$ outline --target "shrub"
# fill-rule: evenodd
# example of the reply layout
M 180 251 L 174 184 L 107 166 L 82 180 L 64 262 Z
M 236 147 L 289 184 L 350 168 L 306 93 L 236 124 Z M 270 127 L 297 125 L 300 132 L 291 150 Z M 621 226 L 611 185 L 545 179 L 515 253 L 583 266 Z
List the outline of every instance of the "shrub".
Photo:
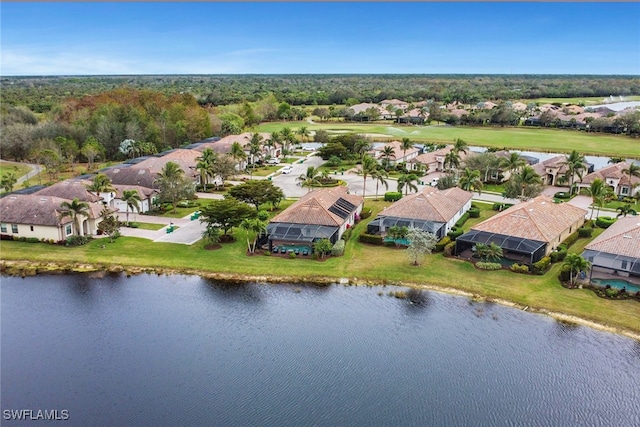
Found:
M 436 244 L 433 251 L 436 252 L 443 252 L 446 245 L 449 245 L 447 244 L 451 243 L 451 239 L 449 236 L 445 236 Z
M 348 228 L 343 234 L 341 237 L 341 240 L 345 241 L 350 239 L 353 231 L 352 232 L 353 228 Z
M 579 237 L 579 233 L 576 231 L 568 236 L 564 241 L 563 243 L 566 247 L 567 248 L 574 244 L 578 239 Z
M 480 209 L 478 208 L 472 208 L 468 210 L 469 217 L 474 218 L 479 218 L 480 216 Z
M 540 260 L 534 263 L 533 262 L 532 269 L 533 273 L 538 274 L 543 274 L 547 271 L 550 266 L 551 262 L 551 258 L 549 256 L 545 256 Z
M 570 266 L 566 265 L 562 265 L 558 279 L 562 282 L 568 282 L 570 279 Z
M 443 251 L 445 256 L 452 256 L 455 250 L 456 245 L 456 241 L 452 241 L 445 246 Z
M 363 208 L 360 214 L 360 219 L 366 219 L 370 217 L 372 213 L 372 209 L 370 208 Z
M 139 223 L 135 222 L 130 222 L 132 223 L 129 223 L 128 227 L 131 228 L 139 228 Z
M 80 246 L 85 244 L 89 242 L 89 237 L 85 236 L 71 236 L 67 238 L 65 242 L 65 246 Z
M 455 226 L 459 228 L 463 226 L 469 218 L 470 216 L 471 215 L 467 212 L 465 212 L 459 219 L 456 223 Z
M 334 245 L 331 251 L 331 255 L 336 256 L 342 256 L 344 252 L 345 248 L 345 241 L 340 239 Z
M 383 240 L 382 236 L 378 235 L 373 235 L 365 233 L 361 233 L 359 237 L 359 241 L 364 243 L 368 243 L 376 245 L 383 245 Z
M 464 230 L 460 228 L 461 229 L 453 229 L 446 235 L 453 241 L 455 240 L 463 234 L 464 234 Z
M 606 229 L 616 221 L 616 218 L 602 217 L 598 217 L 596 220 L 596 224 L 598 227 Z
M 492 207 L 493 210 L 496 211 L 501 211 L 513 206 L 513 205 L 505 203 L 494 203 Z
M 528 265 L 524 264 L 522 265 L 515 263 L 510 266 L 510 270 L 517 273 L 527 273 L 529 272 L 529 268 Z
M 28 237 L 30 238 L 26 238 L 26 242 L 31 243 L 40 243 L 40 239 L 39 239 L 35 237 Z
M 587 227 L 582 227 L 578 229 L 578 233 L 579 237 L 583 237 L 583 238 L 587 237 L 591 237 L 593 232 L 593 228 Z
M 571 195 L 569 193 L 565 192 L 557 192 L 554 194 L 554 198 L 561 199 L 570 199 L 571 197 Z
M 295 252 L 290 252 L 289 251 L 288 256 L 291 259 L 295 259 L 296 257 L 296 256 Z
M 499 270 L 503 267 L 500 263 L 486 262 L 478 262 L 475 264 L 477 268 L 484 270 Z
M 400 192 L 386 192 L 384 196 L 384 200 L 387 201 L 394 202 L 400 200 L 402 197 L 402 193 Z
M 551 263 L 561 262 L 565 259 L 568 252 L 566 248 L 566 247 L 559 246 L 557 250 L 558 251 L 555 251 L 551 252 L 550 256 Z

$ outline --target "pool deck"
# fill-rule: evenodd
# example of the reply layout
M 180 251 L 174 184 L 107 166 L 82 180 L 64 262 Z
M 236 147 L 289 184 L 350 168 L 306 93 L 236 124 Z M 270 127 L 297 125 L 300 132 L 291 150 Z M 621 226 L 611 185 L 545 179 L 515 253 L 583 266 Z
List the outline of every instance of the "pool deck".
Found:
M 627 277 L 616 274 L 601 271 L 594 269 L 591 275 L 591 280 L 597 279 L 600 280 L 618 280 L 618 281 L 622 280 L 627 282 L 635 286 L 640 287 L 640 277 L 631 276 Z M 592 283 L 596 285 L 598 283 Z

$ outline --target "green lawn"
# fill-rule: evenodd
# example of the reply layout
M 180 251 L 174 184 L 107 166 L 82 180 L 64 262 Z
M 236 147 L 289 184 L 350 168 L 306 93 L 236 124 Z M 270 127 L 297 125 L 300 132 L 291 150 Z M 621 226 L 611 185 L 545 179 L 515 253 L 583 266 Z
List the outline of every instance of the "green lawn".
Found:
M 97 265 L 121 265 L 127 267 L 170 269 L 188 273 L 225 273 L 239 278 L 243 276 L 284 276 L 294 282 L 327 277 L 335 278 L 346 277 L 378 284 L 427 284 L 458 289 L 492 298 L 500 298 L 531 307 L 573 315 L 611 326 L 624 328 L 640 333 L 640 304 L 635 301 L 616 301 L 601 299 L 589 290 L 569 290 L 562 287 L 556 279 L 561 265 L 557 264 L 544 276 L 522 275 L 504 271 L 479 271 L 469 262 L 447 258 L 439 254 L 430 255 L 420 267 L 411 266 L 404 250 L 358 243 L 358 235 L 388 202 L 367 200 L 365 205 L 374 209 L 371 218 L 358 224 L 350 237 L 344 256 L 320 262 L 307 258 L 289 259 L 267 255 L 246 256 L 245 232 L 238 229 L 234 231 L 237 241 L 212 251 L 205 250 L 203 241 L 190 246 L 166 243 L 158 243 L 138 238 L 122 237 L 100 249 L 105 239 L 99 239 L 81 247 L 69 248 L 50 245 L 8 241 L 0 241 L 2 260 L 30 260 L 32 269 L 39 263 L 55 262 L 73 267 L 86 263 Z M 582 238 L 570 250 L 578 252 L 588 240 Z M 490 215 L 489 209 L 482 209 L 482 215 Z M 470 227 L 475 219 L 470 219 L 464 227 Z M 285 201 L 279 211 L 292 202 Z
M 586 133 L 578 131 L 518 127 L 514 128 L 433 126 L 407 126 L 372 124 L 344 123 L 320 123 L 312 125 L 307 123 L 309 130 L 323 129 L 335 132 L 341 131 L 387 135 L 389 139 L 399 139 L 407 137 L 416 142 L 450 143 L 459 138 L 465 140 L 469 145 L 546 152 L 569 152 L 575 149 L 583 154 L 640 158 L 640 141 L 623 136 L 615 135 Z M 286 126 L 291 126 L 292 122 L 275 122 L 258 125 L 257 129 L 261 132 L 270 132 L 281 129 Z
M 31 168 L 23 164 L 15 162 L 11 162 L 2 160 L 0 160 L 0 179 L 4 178 L 4 176 L 12 172 L 17 179 L 25 175 L 32 170 Z
M 147 230 L 151 230 L 156 231 L 166 226 L 166 224 L 147 223 L 143 222 L 133 222 L 132 220 L 132 223 L 137 224 L 137 228 Z

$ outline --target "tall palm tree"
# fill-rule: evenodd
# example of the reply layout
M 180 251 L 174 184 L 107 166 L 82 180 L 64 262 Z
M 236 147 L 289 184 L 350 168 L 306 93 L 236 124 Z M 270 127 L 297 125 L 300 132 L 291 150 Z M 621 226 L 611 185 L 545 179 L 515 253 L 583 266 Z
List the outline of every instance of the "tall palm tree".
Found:
M 93 179 L 90 185 L 87 186 L 87 190 L 98 195 L 102 193 L 110 192 L 115 190 L 113 186 L 109 177 L 102 173 L 98 173 Z
M 234 160 L 237 164 L 241 161 L 245 160 L 246 158 L 246 154 L 243 148 L 240 143 L 236 141 L 237 142 L 233 142 L 230 148 L 230 155 Z M 234 174 L 235 176 L 235 171 L 236 169 L 234 167 Z
M 176 212 L 176 204 L 180 192 L 178 188 L 181 184 L 182 179 L 184 175 L 184 172 L 177 163 L 169 161 L 165 165 L 162 170 L 158 173 L 154 182 L 159 187 L 161 191 L 168 195 L 171 200 L 173 207 L 173 212 Z
M 459 155 L 456 151 L 452 150 L 450 152 L 445 155 L 443 163 L 444 168 L 450 171 L 452 171 L 459 168 L 460 166 L 460 162 L 461 160 Z
M 526 166 L 521 169 L 519 173 L 515 174 L 513 177 L 521 188 L 521 197 L 524 198 L 525 196 L 525 191 L 526 187 L 530 185 L 541 184 L 542 182 L 540 177 L 531 166 Z
M 629 177 L 640 177 L 640 165 L 633 163 L 631 163 L 628 168 L 623 169 L 621 173 L 629 175 Z
M 371 143 L 365 138 L 361 138 L 356 141 L 354 145 L 354 149 L 355 153 L 359 156 L 364 156 L 371 148 Z
M 613 164 L 620 163 L 625 161 L 625 159 L 621 157 L 611 157 L 609 161 L 608 162 L 609 164 Z
M 570 282 L 573 286 L 578 278 L 579 273 L 589 271 L 591 267 L 591 263 L 577 253 L 568 253 L 565 258 L 563 265 L 569 267 L 570 271 Z M 573 276 L 575 272 L 575 277 Z
M 508 157 L 500 159 L 500 166 L 505 168 L 512 174 L 522 166 L 526 165 L 526 162 L 519 153 L 511 152 Z
M 293 131 L 288 127 L 284 127 L 280 132 L 280 136 L 282 137 L 283 145 L 283 154 L 284 154 L 285 149 L 288 153 L 290 149 L 290 145 L 295 143 L 296 141 L 296 137 Z
M 207 185 L 209 178 L 213 178 L 213 173 L 214 165 L 217 159 L 217 154 L 210 148 L 206 148 L 202 153 L 200 157 L 196 158 L 197 162 L 196 167 L 200 174 L 200 180 L 203 185 L 205 193 L 207 190 Z
M 129 209 L 133 210 L 140 211 L 140 206 L 141 198 L 136 190 L 124 190 L 122 196 L 122 201 L 126 203 L 126 221 L 129 225 Z
M 258 238 L 266 229 L 267 223 L 257 218 L 250 219 L 246 218 L 241 222 L 240 227 L 246 231 L 246 236 L 248 248 L 248 253 L 255 253 Z M 253 241 L 250 239 L 253 238 Z
M 406 151 L 411 148 L 413 147 L 413 145 L 412 141 L 408 138 L 407 139 L 406 137 L 402 139 L 400 146 L 403 150 L 403 158 L 406 163 Z
M 309 137 L 310 133 L 306 126 L 301 126 L 296 132 L 300 137 L 302 142 L 306 142 L 306 139 Z
M 480 176 L 481 175 L 479 170 L 472 170 L 466 167 L 463 172 L 459 179 L 459 185 L 463 190 L 470 191 L 477 191 L 480 195 L 483 187 L 482 179 L 481 181 Z
M 251 160 L 251 164 L 255 164 L 256 157 L 260 158 L 261 156 L 263 137 L 258 133 L 256 132 L 251 135 L 249 142 L 244 147 L 248 149 Z
M 569 181 L 570 189 L 570 194 L 573 194 L 575 176 L 577 175 L 580 180 L 582 180 L 583 173 L 585 169 L 585 159 L 584 155 L 579 154 L 575 149 L 569 155 L 565 155 L 565 160 L 561 164 L 566 166 L 567 170 L 566 175 Z
M 453 145 L 452 151 L 459 154 L 461 152 L 467 154 L 467 150 L 469 149 L 468 144 L 463 140 L 459 138 L 458 138 L 454 140 L 454 147 Z
M 309 191 L 311 191 L 311 187 L 315 185 L 320 185 L 321 183 L 320 179 L 321 175 L 321 171 L 317 168 L 313 166 L 308 166 L 306 173 L 302 174 L 296 179 L 302 187 L 308 187 Z
M 373 171 L 377 169 L 377 163 L 375 159 L 367 155 L 362 156 L 361 170 L 363 177 L 363 197 L 365 196 L 366 186 L 366 181 L 368 176 L 370 176 Z
M 417 175 L 413 174 L 403 174 L 398 178 L 397 185 L 397 191 L 401 193 L 404 188 L 405 192 L 406 196 L 410 190 L 417 192 L 419 187 L 417 185 L 418 179 Z
M 605 199 L 612 194 L 611 188 L 607 185 L 605 181 L 599 178 L 595 178 L 587 190 L 589 194 L 592 198 L 593 205 L 598 208 L 598 214 L 596 217 L 599 215 L 599 210 L 604 204 Z M 593 218 L 593 208 L 591 211 L 590 220 Z
M 370 175 L 373 180 L 375 180 L 376 184 L 375 200 L 378 200 L 378 194 L 379 184 L 383 184 L 385 187 L 385 189 L 388 189 L 388 183 L 386 179 L 389 177 L 388 173 L 382 169 L 377 168 L 372 171 Z
M 88 203 L 81 201 L 77 198 L 74 198 L 71 202 L 63 201 L 60 206 L 61 210 L 61 217 L 69 216 L 72 220 L 76 230 L 77 235 L 81 235 L 80 230 L 79 216 L 89 216 L 89 207 Z
M 393 147 L 389 145 L 385 145 L 383 149 L 382 150 L 381 154 L 383 158 L 383 160 L 384 168 L 387 172 L 389 169 L 391 158 L 395 159 L 395 153 Z

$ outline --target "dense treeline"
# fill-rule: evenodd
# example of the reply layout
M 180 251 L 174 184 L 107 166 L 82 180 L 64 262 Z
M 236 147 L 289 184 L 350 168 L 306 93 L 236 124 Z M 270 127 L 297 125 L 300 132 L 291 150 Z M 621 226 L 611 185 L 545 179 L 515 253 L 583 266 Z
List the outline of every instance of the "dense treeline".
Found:
M 97 94 L 123 87 L 134 89 L 150 89 L 168 96 L 179 94 L 191 94 L 200 105 L 225 105 L 247 101 L 256 102 L 272 93 L 279 102 L 286 102 L 291 105 L 324 105 L 365 102 L 378 102 L 384 99 L 398 98 L 410 102 L 415 102 L 430 99 L 440 102 L 459 101 L 468 104 L 489 100 L 533 99 L 543 97 L 584 97 L 618 95 L 626 96 L 640 94 L 640 78 L 635 76 L 507 75 L 171 75 L 165 76 L 154 75 L 150 76 L 26 77 L 3 77 L 0 81 L 3 105 L 11 106 L 24 105 L 36 112 L 48 111 L 66 98 Z

